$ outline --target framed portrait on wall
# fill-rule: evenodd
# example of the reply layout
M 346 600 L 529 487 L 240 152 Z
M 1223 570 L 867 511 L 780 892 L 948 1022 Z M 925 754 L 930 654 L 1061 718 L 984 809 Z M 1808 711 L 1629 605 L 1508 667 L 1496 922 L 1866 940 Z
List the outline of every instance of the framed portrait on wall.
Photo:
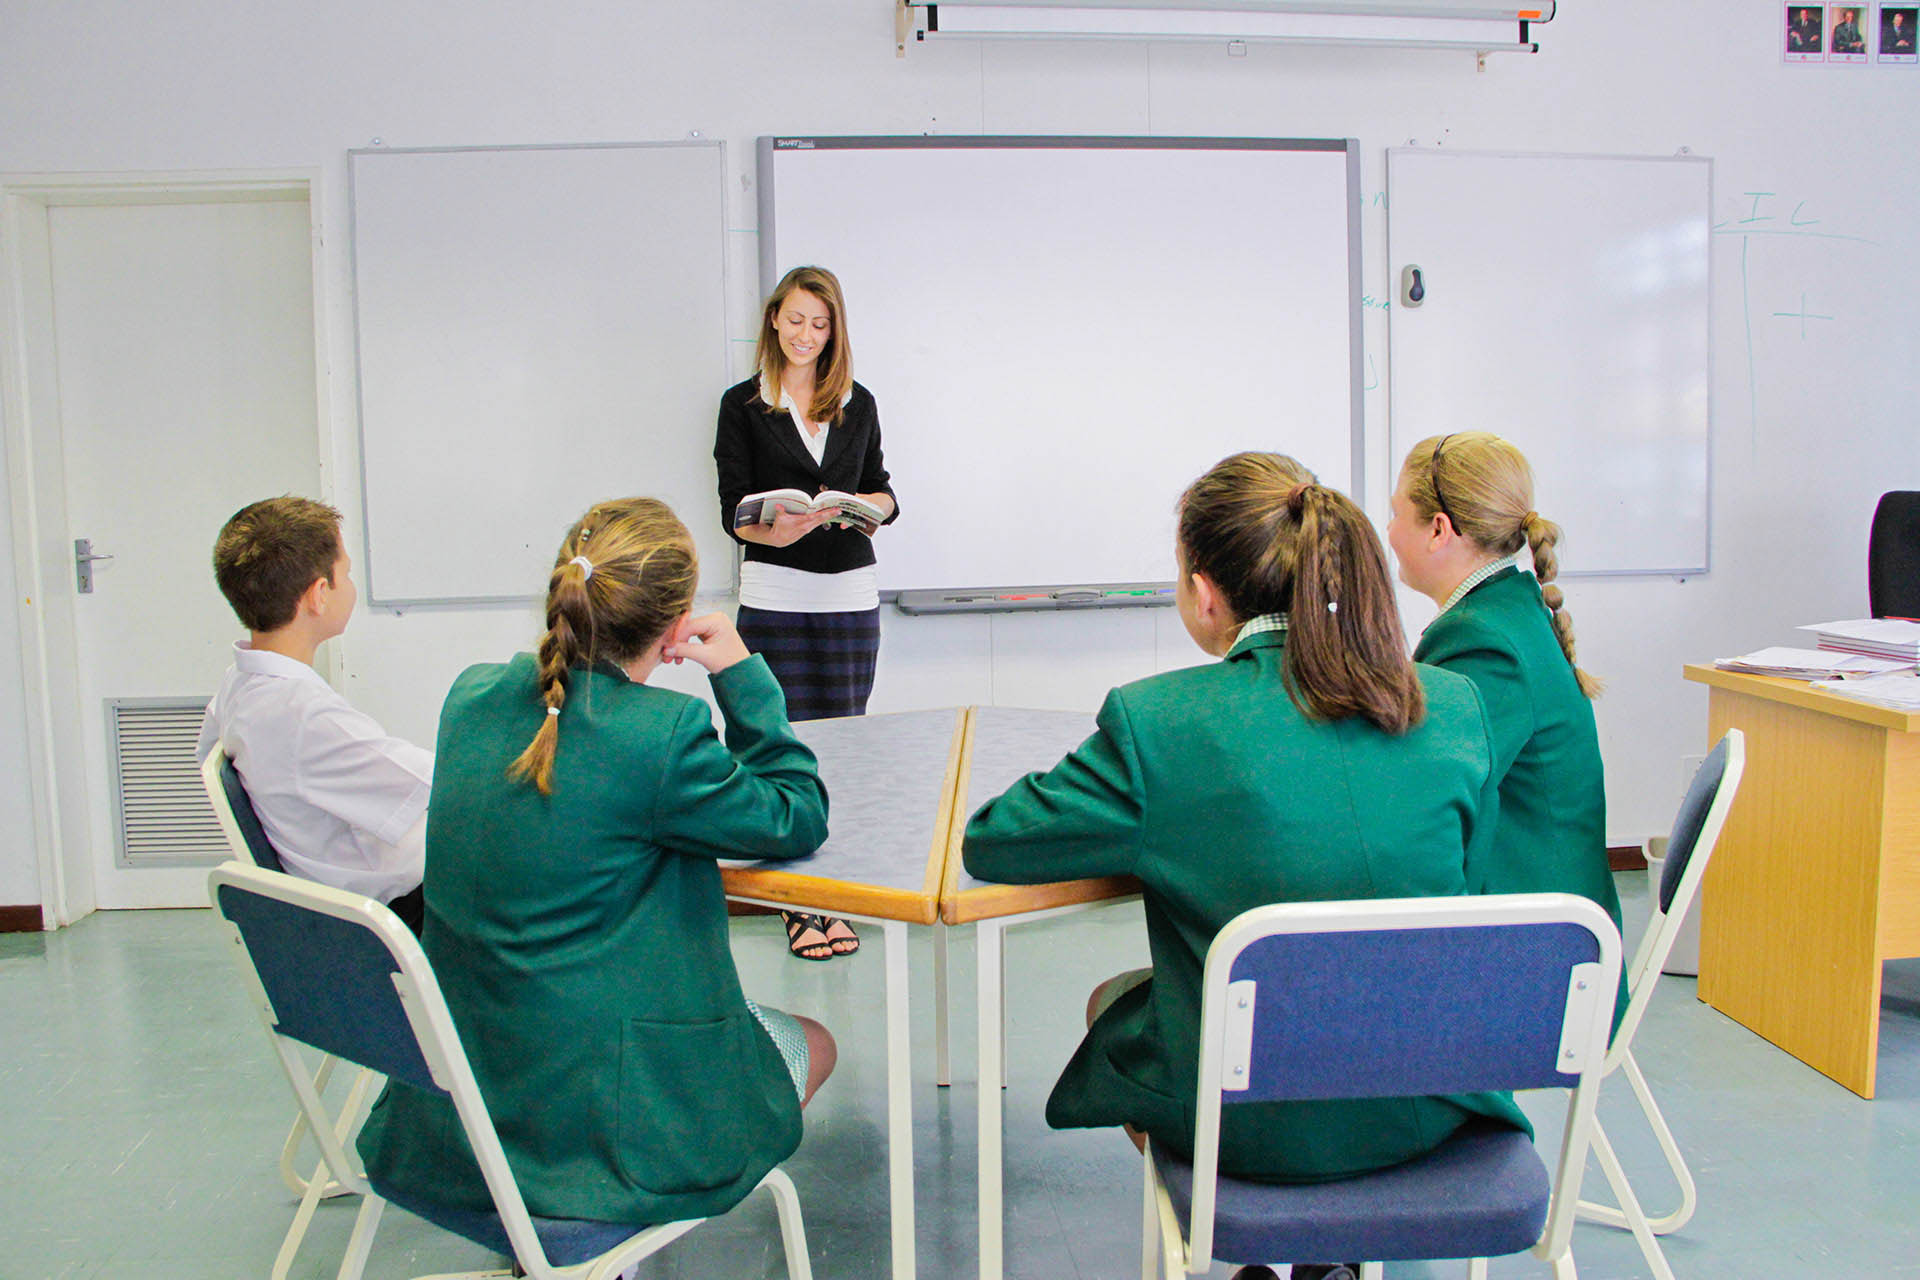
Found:
M 1862 21 L 1864 9 L 1858 6 L 1832 5 L 1829 9 L 1828 45 L 1827 60 L 1831 62 L 1864 64 L 1868 61 L 1866 33 Z
M 1784 19 L 1782 32 L 1784 60 L 1791 63 L 1815 63 L 1825 61 L 1825 6 L 1820 4 L 1787 4 L 1783 10 Z
M 1879 62 L 1913 64 L 1920 61 L 1920 44 L 1916 44 L 1916 17 L 1920 15 L 1920 7 L 1910 6 L 1880 5 L 1878 11 L 1876 54 Z

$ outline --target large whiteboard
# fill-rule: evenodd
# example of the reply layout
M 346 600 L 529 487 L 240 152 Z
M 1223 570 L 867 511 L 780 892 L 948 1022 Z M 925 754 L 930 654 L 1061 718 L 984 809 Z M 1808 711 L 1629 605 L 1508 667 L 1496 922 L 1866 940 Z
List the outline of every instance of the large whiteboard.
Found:
M 717 483 L 711 455 L 717 399 L 728 383 L 723 148 L 706 144 L 359 150 L 350 153 L 368 598 L 378 604 L 520 600 L 540 596 L 565 529 L 596 499 L 640 494 L 666 499 L 692 530 L 700 552 L 703 590 L 732 586 L 733 550 L 715 515 Z
M 1564 528 L 1563 574 L 1697 573 L 1709 567 L 1709 263 L 1712 164 L 1705 159 L 1388 150 L 1389 269 L 1396 286 L 1408 264 L 1422 269 L 1427 296 L 1417 309 L 1396 295 L 1389 317 L 1392 467 L 1418 439 L 1460 430 L 1487 429 L 1511 439 L 1528 456 L 1536 475 L 1536 508 Z
M 856 377 L 877 396 L 886 455 L 901 501 L 902 518 L 877 536 L 882 590 L 1170 581 L 1174 502 L 1185 485 L 1225 454 L 1249 448 L 1293 453 L 1329 484 L 1349 490 L 1361 475 L 1358 186 L 1357 143 L 1349 140 L 922 137 L 760 139 L 759 162 L 763 286 L 798 264 L 826 265 L 845 286 Z

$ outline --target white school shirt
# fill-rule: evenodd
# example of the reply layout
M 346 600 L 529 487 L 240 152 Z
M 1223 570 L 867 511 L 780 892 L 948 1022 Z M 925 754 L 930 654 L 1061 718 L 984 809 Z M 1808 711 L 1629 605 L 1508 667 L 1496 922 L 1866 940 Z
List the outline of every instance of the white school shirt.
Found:
M 752 560 L 741 560 L 738 596 L 741 605 L 774 612 L 826 613 L 867 611 L 878 607 L 877 566 L 868 565 L 836 573 L 818 573 Z M 831 427 L 822 423 L 816 435 L 808 433 L 799 407 L 783 386 L 776 406 L 787 411 L 802 443 L 817 464 L 822 462 Z M 763 403 L 774 404 L 771 385 L 762 373 L 759 391 Z M 842 399 L 842 407 L 852 398 L 850 389 Z
M 218 740 L 232 758 L 265 831 L 290 873 L 387 902 L 418 887 L 422 878 L 425 827 L 433 764 L 432 753 L 388 734 L 370 717 L 356 710 L 308 664 L 237 641 L 232 663 L 206 713 L 197 753 L 202 760 Z

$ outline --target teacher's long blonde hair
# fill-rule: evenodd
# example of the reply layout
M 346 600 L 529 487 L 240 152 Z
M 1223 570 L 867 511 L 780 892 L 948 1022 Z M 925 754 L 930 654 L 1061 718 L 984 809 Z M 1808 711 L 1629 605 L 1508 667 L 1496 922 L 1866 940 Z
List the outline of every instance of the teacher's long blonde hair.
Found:
M 816 266 L 799 266 L 785 274 L 764 305 L 757 350 L 757 364 L 763 380 L 777 391 L 787 368 L 787 360 L 778 340 L 776 325 L 778 313 L 794 290 L 803 290 L 821 300 L 829 312 L 830 330 L 826 346 L 815 362 L 816 380 L 812 402 L 804 408 L 809 422 L 830 424 L 838 421 L 843 403 L 853 384 L 853 368 L 844 297 L 838 278 L 829 270 Z

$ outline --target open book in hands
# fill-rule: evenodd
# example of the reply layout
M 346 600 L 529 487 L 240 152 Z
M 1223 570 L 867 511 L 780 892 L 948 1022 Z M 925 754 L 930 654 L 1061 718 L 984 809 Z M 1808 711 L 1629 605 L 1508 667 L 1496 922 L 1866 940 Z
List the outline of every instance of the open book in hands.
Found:
M 812 497 L 797 489 L 786 488 L 751 494 L 741 500 L 734 515 L 733 526 L 739 528 L 754 525 L 772 525 L 777 512 L 776 508 L 796 513 L 811 513 L 838 507 L 841 513 L 825 523 L 854 528 L 870 534 L 885 520 L 885 513 L 878 507 L 852 494 L 835 490 L 826 490 Z

